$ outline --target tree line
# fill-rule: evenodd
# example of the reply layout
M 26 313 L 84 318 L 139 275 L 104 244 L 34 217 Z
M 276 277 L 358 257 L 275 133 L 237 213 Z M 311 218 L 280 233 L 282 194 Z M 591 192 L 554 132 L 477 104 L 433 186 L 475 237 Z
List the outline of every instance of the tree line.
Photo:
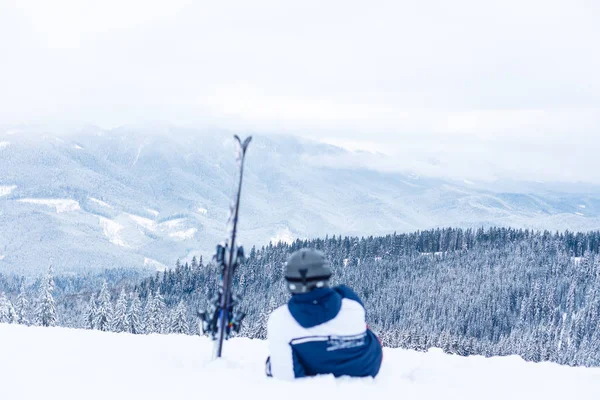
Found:
M 600 232 L 551 232 L 507 228 L 465 229 L 447 228 L 377 237 L 350 237 L 334 236 L 251 248 L 235 276 L 233 290 L 243 298 L 238 308 L 248 313 L 240 335 L 264 339 L 269 312 L 289 299 L 283 279 L 284 263 L 293 251 L 306 247 L 323 250 L 331 261 L 333 272 L 332 284 L 344 283 L 352 287 L 365 301 L 368 322 L 387 346 L 424 350 L 433 346 L 461 355 L 481 354 L 487 356 L 517 354 L 531 361 L 549 361 L 570 365 L 600 366 Z M 188 330 L 181 333 L 198 334 L 196 312 L 207 307 L 218 286 L 219 272 L 216 264 L 193 258 L 190 263 L 177 262 L 174 268 L 144 278 L 124 272 L 106 277 L 99 283 L 99 278 L 61 280 L 57 297 L 58 323 L 65 326 L 137 333 L 166 333 L 179 331 L 173 327 L 177 318 Z
M 86 305 L 77 302 L 75 324 L 64 323 L 63 318 L 59 317 L 54 297 L 55 285 L 52 267 L 50 267 L 47 274 L 39 283 L 36 295 L 31 300 L 26 293 L 25 284 L 21 284 L 19 293 L 14 303 L 10 300 L 4 292 L 0 292 L 0 323 L 17 324 L 52 327 L 53 326 L 65 326 L 114 332 L 124 332 L 136 334 L 167 334 L 171 333 L 186 334 L 192 333 L 191 324 L 186 305 L 182 300 L 173 308 L 167 310 L 163 296 L 159 292 L 147 295 L 143 305 L 136 291 L 128 293 L 123 286 L 119 295 L 112 300 L 111 288 L 105 279 L 98 294 L 92 293 Z M 63 306 L 73 301 L 63 298 Z M 65 316 L 70 313 L 65 312 L 61 313 Z

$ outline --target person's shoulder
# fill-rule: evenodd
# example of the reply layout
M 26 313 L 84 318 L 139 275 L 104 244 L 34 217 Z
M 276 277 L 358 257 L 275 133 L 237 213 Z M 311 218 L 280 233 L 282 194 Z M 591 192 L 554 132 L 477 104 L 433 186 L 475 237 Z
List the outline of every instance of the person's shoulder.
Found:
M 278 307 L 274 310 L 271 313 L 269 317 L 269 325 L 271 324 L 275 324 L 288 321 L 291 317 L 292 317 L 287 304 L 285 304 Z
M 345 285 L 340 285 L 335 287 L 334 286 L 334 290 L 341 295 L 343 299 L 346 299 L 351 300 L 359 304 L 363 307 L 364 307 L 364 305 L 362 301 L 358 295 L 349 287 Z
M 270 315 L 267 324 L 267 335 L 269 339 L 277 338 L 277 340 L 284 341 L 288 341 L 301 334 L 299 333 L 302 329 L 292 315 L 288 308 L 287 303 L 275 309 Z
M 288 304 L 286 303 L 274 309 L 271 313 L 271 317 L 276 316 L 284 315 L 285 314 L 289 314 L 289 311 Z
M 341 310 L 339 314 L 340 316 L 345 315 L 343 316 L 353 315 L 359 317 L 364 320 L 366 315 L 366 311 L 362 304 L 352 299 L 344 298 L 342 301 L 342 305 Z

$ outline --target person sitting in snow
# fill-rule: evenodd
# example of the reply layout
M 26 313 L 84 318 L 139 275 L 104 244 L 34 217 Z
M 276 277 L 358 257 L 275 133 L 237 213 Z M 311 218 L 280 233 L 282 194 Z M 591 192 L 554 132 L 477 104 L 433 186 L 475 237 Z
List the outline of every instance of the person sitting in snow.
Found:
M 285 276 L 287 288 L 291 295 L 289 302 L 273 311 L 269 318 L 267 329 L 268 345 L 270 354 L 266 364 L 267 376 L 284 379 L 291 379 L 330 373 L 335 376 L 374 377 L 378 374 L 382 360 L 382 348 L 378 339 L 365 322 L 365 308 L 358 295 L 346 286 L 329 287 L 331 272 L 330 265 L 322 252 L 309 249 L 303 249 L 291 254 L 285 268 Z

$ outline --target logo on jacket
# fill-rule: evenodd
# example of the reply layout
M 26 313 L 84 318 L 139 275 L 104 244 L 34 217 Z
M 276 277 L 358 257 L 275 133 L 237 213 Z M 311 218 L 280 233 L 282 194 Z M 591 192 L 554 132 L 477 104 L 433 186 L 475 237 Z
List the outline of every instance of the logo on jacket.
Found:
M 364 346 L 366 343 L 367 332 L 361 334 L 352 336 L 330 336 L 327 342 L 327 351 L 334 351 L 344 349 L 354 348 Z

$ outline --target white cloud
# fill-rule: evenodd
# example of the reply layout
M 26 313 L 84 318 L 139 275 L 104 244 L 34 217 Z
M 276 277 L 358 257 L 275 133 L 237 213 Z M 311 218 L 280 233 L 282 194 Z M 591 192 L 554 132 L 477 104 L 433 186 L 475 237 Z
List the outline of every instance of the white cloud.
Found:
M 368 168 L 385 172 L 395 172 L 412 173 L 429 177 L 441 177 L 455 179 L 461 181 L 492 181 L 500 179 L 511 179 L 532 181 L 563 182 L 583 182 L 600 184 L 600 175 L 595 172 L 600 170 L 600 159 L 596 155 L 594 150 L 585 150 L 586 145 L 597 149 L 598 138 L 584 134 L 536 136 L 528 135 L 456 135 L 439 133 L 420 135 L 399 135 L 400 137 L 381 135 L 378 141 L 362 143 L 351 139 L 347 144 L 344 138 L 322 140 L 353 151 L 346 154 L 307 156 L 304 161 L 317 165 L 351 168 Z M 371 151 L 357 151 L 365 148 Z
M 42 113 L 46 117 L 64 119 L 76 110 L 97 123 L 122 123 L 155 118 L 196 120 L 195 116 L 220 118 L 269 119 L 272 128 L 290 116 L 318 126 L 319 120 L 314 114 L 342 116 L 350 121 L 366 107 L 377 112 L 410 109 L 474 110 L 570 108 L 597 105 L 600 81 L 596 72 L 600 55 L 594 51 L 600 29 L 597 25 L 598 5 L 584 1 L 563 2 L 534 0 L 497 2 L 459 1 L 450 3 L 442 1 L 406 2 L 307 1 L 283 5 L 276 1 L 224 1 L 218 2 L 111 0 L 105 2 L 9 0 L 1 30 L 6 53 L 3 105 L 29 119 Z M 17 31 L 20 41 L 9 39 Z

